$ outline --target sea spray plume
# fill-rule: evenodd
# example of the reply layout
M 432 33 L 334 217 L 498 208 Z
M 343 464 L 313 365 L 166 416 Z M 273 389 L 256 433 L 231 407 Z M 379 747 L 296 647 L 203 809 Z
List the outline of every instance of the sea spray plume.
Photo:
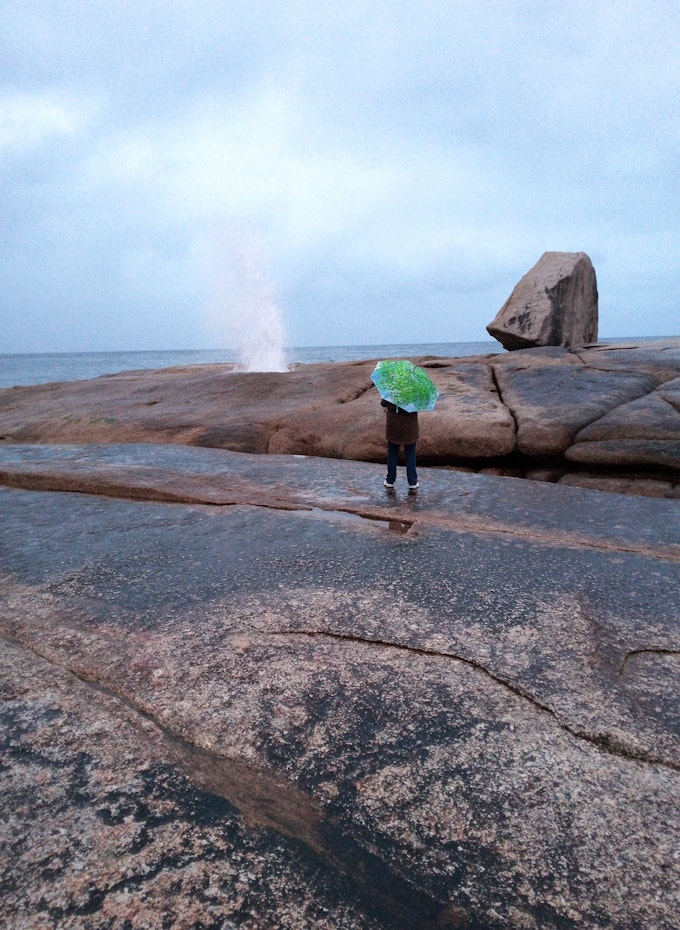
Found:
M 257 261 L 257 254 L 252 245 L 239 238 L 234 242 L 232 251 L 235 275 L 236 297 L 232 321 L 232 329 L 242 369 L 249 372 L 278 371 L 287 370 L 284 348 L 285 335 L 282 312 L 274 300 L 272 287 L 267 283 L 261 270 L 262 263 Z
M 234 350 L 241 371 L 285 371 L 287 367 L 284 351 L 285 337 L 282 312 L 275 302 L 272 287 L 268 284 L 262 271 L 264 265 L 259 248 L 252 234 L 236 233 L 222 226 L 216 226 L 211 239 L 212 260 L 210 266 L 209 296 L 203 307 L 206 330 L 210 335 L 213 347 Z

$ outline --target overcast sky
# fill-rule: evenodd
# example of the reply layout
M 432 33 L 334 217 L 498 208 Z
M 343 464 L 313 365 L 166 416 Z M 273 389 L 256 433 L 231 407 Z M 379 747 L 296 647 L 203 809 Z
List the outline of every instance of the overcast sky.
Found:
M 0 0 L 0 352 L 222 348 L 230 338 L 227 324 L 239 301 L 272 298 L 282 310 L 289 346 L 479 340 L 515 284 L 546 250 L 586 251 L 599 277 L 601 336 L 680 334 L 680 18 L 676 0 L 326 0 L 118 0 L 109 4 L 79 0 Z

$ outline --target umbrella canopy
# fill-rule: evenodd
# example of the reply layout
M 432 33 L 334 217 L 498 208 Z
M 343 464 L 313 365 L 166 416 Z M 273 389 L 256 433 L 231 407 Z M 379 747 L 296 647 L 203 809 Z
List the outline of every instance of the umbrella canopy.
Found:
M 439 396 L 437 388 L 423 369 L 413 365 L 409 360 L 384 360 L 379 362 L 370 377 L 383 398 L 406 412 L 416 412 L 433 409 Z

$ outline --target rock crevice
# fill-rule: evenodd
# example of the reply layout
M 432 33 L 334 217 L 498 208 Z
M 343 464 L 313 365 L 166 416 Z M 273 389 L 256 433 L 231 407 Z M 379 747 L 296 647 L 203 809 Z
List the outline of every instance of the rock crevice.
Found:
M 603 751 L 627 760 L 661 766 L 680 772 L 680 764 L 631 743 L 621 736 L 610 733 L 590 733 L 583 729 L 572 726 L 561 719 L 558 711 L 551 705 L 541 702 L 533 694 L 509 680 L 496 674 L 483 664 L 461 654 L 442 650 L 432 650 L 381 639 L 371 639 L 355 635 L 338 633 L 321 630 L 304 630 L 291 628 L 268 631 L 269 635 L 275 636 L 316 638 L 361 645 L 373 646 L 383 649 L 402 651 L 419 657 L 449 659 L 461 663 L 482 674 L 517 697 L 526 701 L 536 709 L 549 715 L 558 726 L 575 738 L 591 744 Z M 644 650 L 629 651 L 619 673 L 623 674 L 626 662 L 630 656 L 643 653 L 678 655 L 680 652 L 673 650 Z
M 680 650 L 657 647 L 646 647 L 629 650 L 625 655 L 619 669 L 619 676 L 623 676 L 626 670 L 626 666 L 630 659 L 640 656 L 680 656 Z

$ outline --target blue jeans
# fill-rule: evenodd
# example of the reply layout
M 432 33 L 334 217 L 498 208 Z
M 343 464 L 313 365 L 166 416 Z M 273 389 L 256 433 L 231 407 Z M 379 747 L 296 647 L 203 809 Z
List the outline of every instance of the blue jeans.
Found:
M 404 444 L 404 452 L 407 475 L 407 479 L 409 486 L 417 485 L 416 456 L 416 443 Z M 387 481 L 393 485 L 396 479 L 397 466 L 400 448 L 399 444 L 393 443 L 388 441 L 387 446 Z

